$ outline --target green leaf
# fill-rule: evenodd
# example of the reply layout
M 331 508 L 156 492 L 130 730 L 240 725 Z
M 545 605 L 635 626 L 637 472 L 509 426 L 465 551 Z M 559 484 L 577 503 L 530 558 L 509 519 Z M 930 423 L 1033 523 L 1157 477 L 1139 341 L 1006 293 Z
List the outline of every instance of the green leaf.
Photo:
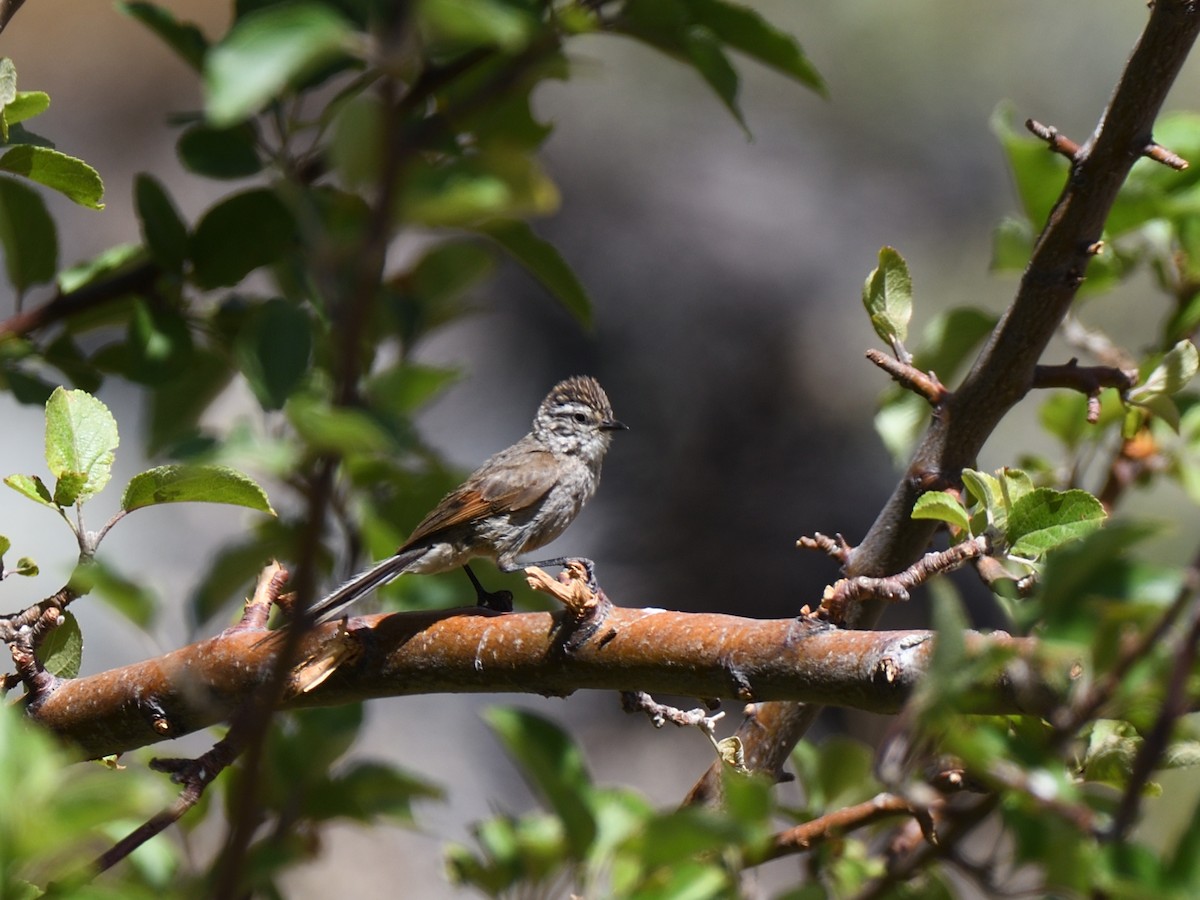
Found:
M 134 303 L 123 350 L 127 351 L 122 361 L 121 374 L 133 381 L 154 386 L 184 371 L 191 359 L 193 344 L 191 331 L 187 322 L 177 310 L 161 304 L 152 304 L 139 298 Z
M 367 761 L 354 763 L 347 769 L 329 778 L 319 781 L 310 793 L 308 806 L 317 821 L 341 816 L 354 821 L 369 822 L 382 815 L 405 824 L 413 822 L 413 800 L 441 798 L 443 792 L 427 782 L 387 765 Z
M 475 227 L 491 219 L 546 215 L 558 209 L 560 198 L 557 188 L 533 157 L 507 148 L 497 148 L 469 157 L 434 161 L 416 168 L 404 182 L 396 213 L 402 220 L 434 227 Z
M 1128 402 L 1140 405 L 1147 405 L 1148 401 L 1157 396 L 1174 394 L 1186 386 L 1200 368 L 1200 353 L 1191 341 L 1186 339 L 1180 341 L 1168 352 L 1154 369 L 1135 387 L 1127 393 Z
M 879 265 L 869 274 L 863 288 L 862 299 L 876 333 L 889 344 L 906 341 L 908 324 L 912 313 L 912 283 L 907 265 L 902 256 L 893 248 L 886 246 L 879 251 Z
M 992 114 L 991 125 L 1005 152 L 1014 178 L 1025 216 L 1032 224 L 1033 231 L 1040 230 L 1066 183 L 1068 164 L 1060 155 L 1050 152 L 1046 144 L 1024 131 L 1017 131 L 1012 122 L 1016 118 L 1013 108 L 1003 104 Z
M 741 52 L 811 88 L 823 96 L 827 93 L 824 81 L 803 52 L 797 41 L 790 35 L 772 26 L 756 11 L 748 7 L 718 0 L 688 0 L 688 7 L 695 21 L 709 28 L 722 42 Z
M 83 648 L 83 638 L 77 621 L 72 613 L 64 610 L 62 614 L 62 622 L 48 633 L 35 653 L 47 672 L 59 678 L 67 679 L 76 677 L 80 670 Z
M 148 627 L 153 621 L 159 603 L 153 592 L 142 585 L 133 581 L 96 559 L 78 567 L 72 575 L 71 584 L 80 594 L 94 594 L 130 621 L 142 628 Z
M 248 177 L 256 174 L 264 168 L 257 149 L 257 138 L 254 128 L 248 123 L 243 123 L 225 128 L 216 128 L 203 124 L 194 125 L 182 132 L 176 149 L 183 164 L 192 172 L 208 177 L 220 179 L 232 179 Z
M 325 401 L 302 395 L 294 395 L 287 402 L 285 410 L 289 420 L 300 436 L 315 449 L 347 454 L 368 453 L 387 453 L 395 449 L 395 441 L 378 422 L 365 412 L 349 408 L 332 406 Z
M 228 197 L 207 211 L 197 225 L 192 239 L 191 250 L 196 282 L 202 288 L 207 289 L 235 285 L 256 268 L 277 262 L 296 243 L 296 225 L 290 212 L 272 191 L 264 188 L 251 190 Z
M 923 494 L 919 497 L 914 505 L 911 515 L 912 519 L 927 519 L 943 521 L 961 529 L 965 532 L 969 532 L 969 521 L 966 511 L 959 500 L 952 494 L 942 491 L 931 491 Z
M 9 126 L 35 117 L 46 111 L 50 105 L 50 96 L 44 92 L 38 91 L 19 92 L 13 100 L 4 107 L 3 112 L 4 123 Z
M 6 536 L 0 535 L 0 560 L 11 548 L 11 541 Z
M 416 10 L 421 29 L 429 34 L 433 40 L 469 47 L 494 46 L 510 53 L 517 52 L 526 46 L 540 23 L 528 10 L 517 4 L 500 0 L 419 0 Z
M 1037 558 L 1061 544 L 1081 538 L 1100 528 L 1106 516 L 1103 507 L 1095 497 L 1085 491 L 1077 489 L 1061 492 L 1046 488 L 1037 488 L 1014 502 L 1009 513 L 1005 533 L 1010 545 L 1010 553 L 1025 558 Z
M 60 507 L 70 507 L 79 499 L 87 483 L 87 475 L 82 472 L 65 472 L 56 481 L 53 496 L 53 503 Z
M 143 262 L 145 258 L 145 248 L 137 243 L 127 243 L 113 246 L 88 259 L 60 272 L 57 278 L 58 288 L 63 293 L 70 293 L 93 281 Z
M 23 144 L 11 148 L 0 157 L 0 170 L 21 175 L 63 194 L 77 204 L 96 210 L 103 209 L 103 184 L 95 169 L 78 159 L 45 147 Z
M 143 237 L 155 260 L 164 270 L 179 273 L 188 257 L 189 235 L 187 227 L 161 183 L 148 174 L 141 173 L 136 176 L 134 193 L 137 212 L 141 225 Z
M 553 245 L 537 236 L 526 222 L 515 220 L 495 220 L 481 225 L 480 230 L 495 241 L 532 275 L 584 325 L 590 325 L 592 320 L 591 301 L 575 274 Z
M 232 125 L 256 113 L 286 90 L 331 61 L 343 56 L 352 47 L 354 32 L 349 22 L 328 5 L 311 2 L 294 2 L 264 8 L 241 17 L 221 42 L 210 50 L 205 62 L 206 111 L 210 122 L 219 127 Z
M 265 411 L 281 409 L 308 373 L 313 342 L 312 325 L 308 315 L 293 303 L 276 297 L 253 311 L 236 337 L 235 353 L 239 367 Z
M 237 505 L 271 514 L 275 514 L 264 490 L 248 476 L 229 467 L 208 465 L 167 465 L 154 468 L 133 476 L 122 495 L 121 508 L 128 512 L 151 505 L 178 502 L 205 502 Z
M 725 53 L 720 43 L 709 29 L 702 27 L 692 27 L 682 34 L 685 57 L 714 91 L 748 136 L 749 130 L 738 102 L 740 86 L 740 77 Z
M 30 286 L 52 280 L 58 265 L 58 242 L 55 224 L 38 192 L 11 178 L 0 178 L 0 245 L 4 247 L 6 269 L 9 281 L 19 294 L 24 293 Z
M 82 501 L 94 495 L 107 484 L 119 440 L 116 421 L 103 403 L 85 392 L 78 390 L 66 390 L 60 387 L 55 390 L 46 405 L 45 443 L 47 467 L 56 478 L 84 475 L 84 480 L 77 498 Z
M 181 23 L 167 10 L 155 4 L 146 2 L 125 2 L 117 4 L 120 10 L 140 22 L 152 31 L 171 48 L 192 68 L 198 72 L 201 70 L 208 48 L 208 42 L 199 28 L 190 23 Z
M 230 360 L 224 355 L 199 346 L 193 353 L 187 369 L 180 375 L 156 386 L 150 397 L 148 432 L 148 450 L 152 453 L 158 452 L 170 444 L 196 435 L 200 417 L 233 378 L 234 374 Z
M 391 410 L 402 415 L 412 415 L 437 396 L 447 387 L 453 384 L 461 378 L 461 372 L 457 369 L 446 369 L 410 363 L 401 363 L 372 376 L 366 387 L 366 392 L 375 406 Z
M 548 720 L 529 711 L 507 708 L 492 708 L 484 711 L 484 717 L 524 776 L 541 794 L 562 820 L 575 859 L 583 858 L 596 835 L 596 824 L 586 798 L 591 782 L 582 754 L 577 746 L 566 733 Z
M 991 267 L 993 271 L 1023 271 L 1028 263 L 1032 253 L 1035 236 L 1028 220 L 1004 216 L 996 227 L 993 233 Z
M 27 577 L 36 577 L 39 573 L 39 566 L 29 557 L 20 557 L 17 561 L 15 568 L 11 571 L 16 574 Z
M 617 25 L 628 34 L 689 65 L 699 73 L 714 91 L 744 130 L 749 134 L 737 100 L 740 83 L 739 76 L 725 54 L 720 41 L 710 28 L 698 22 L 692 14 L 688 4 L 675 0 L 629 0 Z
M 53 507 L 54 503 L 52 495 L 40 477 L 16 474 L 4 477 L 4 483 L 19 493 L 40 504 Z

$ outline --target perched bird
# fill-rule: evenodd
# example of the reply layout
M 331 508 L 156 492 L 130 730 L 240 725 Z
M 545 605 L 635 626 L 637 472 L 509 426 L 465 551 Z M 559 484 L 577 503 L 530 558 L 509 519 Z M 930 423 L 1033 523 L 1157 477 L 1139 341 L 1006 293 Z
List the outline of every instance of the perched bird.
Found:
M 310 615 L 315 622 L 331 619 L 339 610 L 404 573 L 437 574 L 462 566 L 476 590 L 479 605 L 504 611 L 513 609 L 510 591 L 487 592 L 467 564 L 473 558 L 490 558 L 503 573 L 531 566 L 562 565 L 575 556 L 519 564 L 517 555 L 540 548 L 558 537 L 571 523 L 598 487 L 602 462 L 614 431 L 628 428 L 614 417 L 608 397 L 594 377 L 575 376 L 558 383 L 540 404 L 530 432 L 513 445 L 495 454 L 437 504 L 394 555 L 356 576 L 313 605 Z M 592 561 L 579 558 L 591 577 Z

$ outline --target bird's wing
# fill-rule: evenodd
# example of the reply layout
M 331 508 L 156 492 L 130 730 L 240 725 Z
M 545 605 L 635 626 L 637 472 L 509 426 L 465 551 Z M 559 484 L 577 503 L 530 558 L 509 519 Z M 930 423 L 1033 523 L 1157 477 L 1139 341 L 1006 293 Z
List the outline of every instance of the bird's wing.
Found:
M 523 509 L 537 502 L 552 488 L 558 475 L 559 467 L 553 455 L 546 451 L 527 451 L 507 460 L 492 460 L 442 500 L 418 525 L 398 552 L 405 550 L 436 532 L 500 512 Z

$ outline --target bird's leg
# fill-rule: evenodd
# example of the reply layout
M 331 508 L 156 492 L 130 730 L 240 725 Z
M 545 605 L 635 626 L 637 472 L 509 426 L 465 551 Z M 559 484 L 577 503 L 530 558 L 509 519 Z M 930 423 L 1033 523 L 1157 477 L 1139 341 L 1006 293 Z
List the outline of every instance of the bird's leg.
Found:
M 513 608 L 513 594 L 507 590 L 492 592 L 486 590 L 468 565 L 464 564 L 463 569 L 472 583 L 477 595 L 477 606 L 501 612 L 511 612 Z
M 525 563 L 514 566 L 514 570 L 536 566 L 542 568 L 549 566 L 557 566 L 562 567 L 571 562 L 578 563 L 584 567 L 587 577 L 587 588 L 594 593 L 599 593 L 599 587 L 594 574 L 595 565 L 591 559 L 579 557 L 560 557 L 551 559 Z

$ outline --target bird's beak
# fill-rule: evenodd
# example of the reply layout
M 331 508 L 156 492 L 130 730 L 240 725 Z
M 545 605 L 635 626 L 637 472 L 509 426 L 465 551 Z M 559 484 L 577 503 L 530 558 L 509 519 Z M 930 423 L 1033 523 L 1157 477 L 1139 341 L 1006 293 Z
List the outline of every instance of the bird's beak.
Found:
M 608 431 L 629 430 L 628 426 L 618 420 L 612 419 L 601 421 L 599 428 L 603 431 Z

